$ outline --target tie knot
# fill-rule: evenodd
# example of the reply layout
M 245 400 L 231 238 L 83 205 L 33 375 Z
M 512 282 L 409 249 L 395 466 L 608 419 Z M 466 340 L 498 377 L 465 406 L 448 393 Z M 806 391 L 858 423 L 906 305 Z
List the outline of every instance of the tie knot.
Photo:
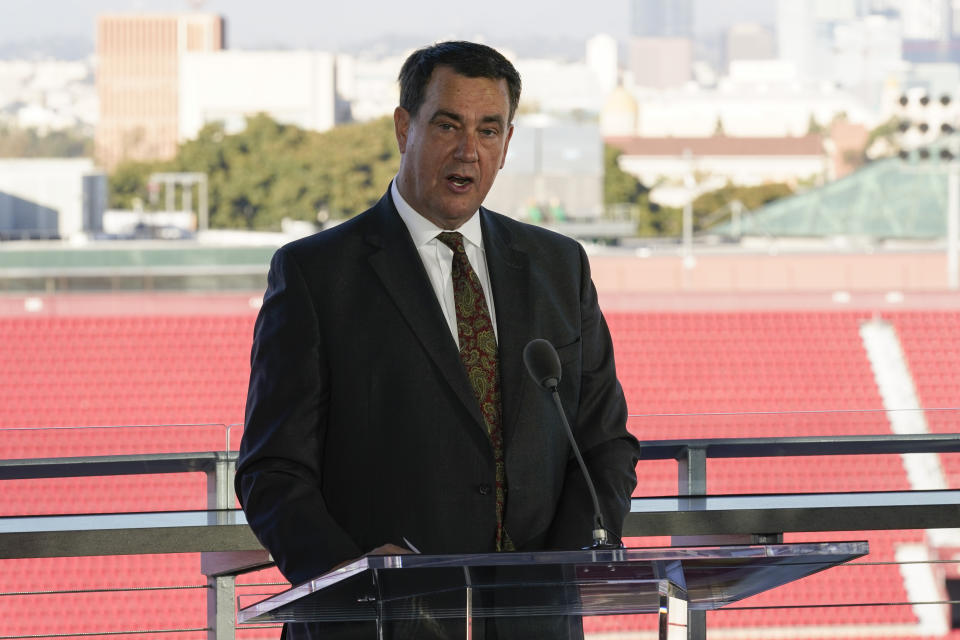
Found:
M 457 232 L 443 232 L 437 235 L 437 239 L 443 243 L 456 253 L 464 253 L 465 251 L 463 243 L 463 237 L 461 233 Z

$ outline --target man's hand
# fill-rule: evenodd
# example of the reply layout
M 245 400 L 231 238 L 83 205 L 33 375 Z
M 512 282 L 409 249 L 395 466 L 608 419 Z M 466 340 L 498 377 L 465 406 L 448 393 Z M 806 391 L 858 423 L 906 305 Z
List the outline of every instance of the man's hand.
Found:
M 410 554 L 414 552 L 407 548 L 398 546 L 391 543 L 382 545 L 364 554 L 364 556 L 393 555 Z
M 388 543 L 377 547 L 364 554 L 360 557 L 387 555 L 395 555 L 410 554 L 414 552 L 407 548 L 398 546 L 392 543 Z M 343 562 L 337 565 L 330 570 L 333 571 L 348 565 L 357 560 L 357 557 Z

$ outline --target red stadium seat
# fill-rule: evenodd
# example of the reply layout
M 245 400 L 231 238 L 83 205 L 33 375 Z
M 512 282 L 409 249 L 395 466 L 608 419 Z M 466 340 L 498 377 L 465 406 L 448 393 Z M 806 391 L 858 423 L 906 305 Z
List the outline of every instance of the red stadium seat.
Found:
M 0 447 L 7 458 L 208 450 L 226 447 L 226 424 L 242 422 L 254 312 L 238 314 L 0 317 Z M 654 439 L 886 433 L 889 427 L 858 332 L 866 312 L 732 312 L 608 313 L 621 379 L 629 403 L 631 429 L 640 439 Z M 203 588 L 116 594 L 67 594 L 0 598 L 0 619 L 7 634 L 77 633 L 124 629 L 202 628 L 205 624 Z M 196 509 L 206 505 L 203 474 L 7 482 L 0 496 L 0 514 Z M 910 486 L 898 456 L 713 461 L 709 462 L 708 483 L 711 493 L 899 489 Z M 176 555 L 0 561 L 0 591 L 205 585 L 197 554 Z M 800 640 L 805 626 L 817 637 L 850 637 L 850 629 L 865 628 L 862 637 L 896 636 L 899 625 L 917 625 L 916 614 L 907 606 L 803 609 L 754 609 L 713 612 L 707 617 L 710 627 L 749 630 L 748 637 L 763 637 L 763 629 L 793 628 L 790 637 Z M 960 315 L 946 312 L 892 314 L 922 401 L 927 406 L 960 406 Z M 744 606 L 908 601 L 907 590 L 895 564 L 841 567 L 749 600 Z M 789 536 L 790 540 L 867 537 L 873 547 L 869 562 L 892 562 L 898 544 L 925 542 L 923 531 Z M 642 463 L 636 495 L 663 495 L 677 492 L 675 462 Z M 613 616 L 586 621 L 588 633 L 656 629 L 653 616 Z M 281 575 L 274 569 L 239 577 L 237 593 L 273 593 L 283 588 Z M 956 413 L 927 416 L 933 432 L 959 431 Z M 960 482 L 960 456 L 943 456 L 952 488 Z M 78 426 L 201 424 L 214 426 L 133 428 L 63 429 Z M 240 631 L 239 638 L 275 636 L 280 633 Z M 230 431 L 231 448 L 239 446 L 241 428 Z M 175 637 L 201 640 L 205 632 L 183 632 Z M 868 413 L 818 413 L 832 410 L 873 410 Z M 797 412 L 776 417 L 753 412 Z M 144 634 L 149 638 L 169 638 L 172 634 Z

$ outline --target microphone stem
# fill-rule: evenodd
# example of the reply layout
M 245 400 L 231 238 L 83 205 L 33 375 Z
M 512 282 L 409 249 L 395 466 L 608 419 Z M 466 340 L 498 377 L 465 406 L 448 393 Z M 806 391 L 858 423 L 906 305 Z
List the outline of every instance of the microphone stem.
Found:
M 564 410 L 557 388 L 555 386 L 550 390 L 564 426 L 573 451 L 584 476 L 594 509 L 594 529 L 605 532 L 602 516 L 596 491 L 591 478 L 581 454 L 579 447 L 576 442 Z M 596 539 L 595 533 L 595 543 L 605 542 Z

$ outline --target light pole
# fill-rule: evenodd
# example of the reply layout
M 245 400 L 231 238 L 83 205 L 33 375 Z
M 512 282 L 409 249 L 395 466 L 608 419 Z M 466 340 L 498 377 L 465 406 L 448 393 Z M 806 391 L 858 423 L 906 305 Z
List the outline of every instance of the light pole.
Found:
M 946 251 L 947 283 L 950 290 L 960 290 L 960 158 L 960 151 L 955 144 L 950 148 L 945 146 L 939 150 L 939 158 L 944 168 L 935 168 L 929 165 L 920 171 L 933 172 L 940 171 L 946 173 L 947 197 L 946 223 Z M 933 160 L 935 156 L 928 147 L 919 145 L 929 145 L 937 135 L 955 135 L 956 129 L 948 120 L 955 119 L 956 115 L 952 109 L 953 99 L 945 94 L 939 100 L 938 113 L 933 114 L 934 123 L 923 120 L 913 122 L 907 118 L 902 119 L 897 129 L 902 133 L 901 143 L 905 143 L 898 154 L 902 160 L 908 160 L 915 146 L 916 156 L 922 161 L 928 162 Z M 926 94 L 919 97 L 920 112 L 926 114 L 926 109 L 935 103 Z M 900 105 L 906 109 L 910 103 L 909 97 L 905 94 L 899 100 Z
M 960 164 L 955 154 L 947 152 L 950 156 L 947 162 L 947 204 L 946 255 L 948 289 L 953 290 L 960 290 Z
M 687 169 L 684 179 L 684 185 L 687 192 L 687 199 L 683 209 L 682 224 L 682 249 L 684 260 L 688 262 L 693 253 L 693 201 L 695 194 L 696 180 L 693 172 L 692 157 L 692 152 L 688 149 L 684 149 L 683 156 Z

